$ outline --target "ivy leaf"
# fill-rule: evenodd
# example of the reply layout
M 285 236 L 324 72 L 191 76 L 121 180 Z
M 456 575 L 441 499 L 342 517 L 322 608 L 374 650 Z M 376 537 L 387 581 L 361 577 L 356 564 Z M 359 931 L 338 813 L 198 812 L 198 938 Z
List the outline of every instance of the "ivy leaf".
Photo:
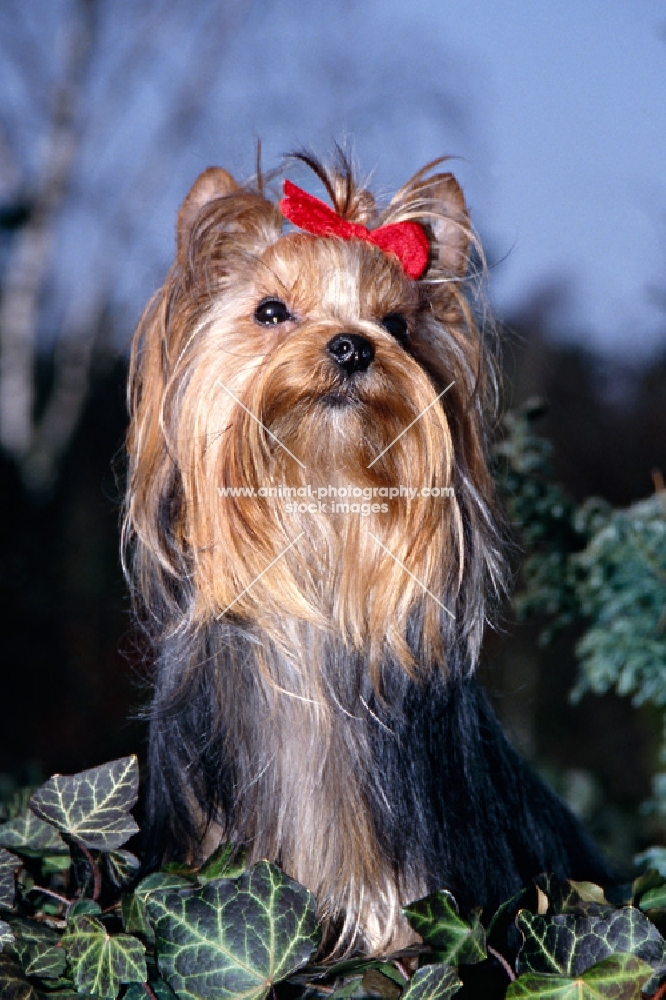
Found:
M 57 979 L 64 973 L 66 965 L 66 955 L 60 944 L 60 936 L 55 931 L 44 925 L 17 918 L 9 921 L 15 940 L 15 950 L 25 975 L 46 979 Z
M 62 943 L 67 953 L 73 972 L 75 985 L 79 992 L 107 998 L 117 997 L 121 984 L 147 981 L 147 972 L 144 947 L 138 939 L 128 934 L 110 935 L 99 920 L 89 915 L 81 915 L 68 922 L 68 928 L 62 938 Z
M 363 981 L 363 976 L 356 976 L 339 987 L 329 996 L 329 1000 L 347 1000 L 356 996 L 358 992 L 362 993 L 363 989 L 362 985 Z
M 129 933 L 140 934 L 153 948 L 154 944 L 154 930 L 148 919 L 146 900 L 152 892 L 178 891 L 183 890 L 187 891 L 195 889 L 198 885 L 198 881 L 193 870 L 186 876 L 170 872 L 161 871 L 152 873 L 142 880 L 132 893 L 124 894 L 121 901 L 121 914 L 125 931 Z
M 222 843 L 210 856 L 198 872 L 199 879 L 203 882 L 221 878 L 239 878 L 247 868 L 246 855 L 245 850 L 231 843 Z
M 51 875 L 58 874 L 62 874 L 68 871 L 72 863 L 71 855 L 59 854 L 47 854 L 42 857 L 41 862 L 41 869 L 43 877 L 47 878 Z
M 55 775 L 36 791 L 30 801 L 30 807 L 40 818 L 50 823 L 60 831 L 74 838 L 89 848 L 110 851 L 121 847 L 139 828 L 128 811 L 135 805 L 138 795 L 138 764 L 135 756 L 130 756 L 69 776 Z
M 179 876 L 193 882 L 198 882 L 198 870 L 193 866 L 180 861 L 169 861 L 160 868 L 159 872 L 163 874 L 174 875 Z
M 74 988 L 69 981 L 64 980 L 55 991 L 41 992 L 38 994 L 39 1000 L 81 1000 L 81 995 Z M 86 994 L 83 1000 L 99 1000 L 91 994 Z
M 0 848 L 0 907 L 10 909 L 14 906 L 15 896 L 15 876 L 17 871 L 21 866 L 21 860 L 13 854 L 3 848 Z
M 638 910 L 632 907 L 624 907 L 604 917 L 567 914 L 546 917 L 522 911 L 518 915 L 516 923 L 525 940 L 518 958 L 518 971 L 577 976 L 605 958 L 621 953 L 634 954 L 656 968 L 663 962 L 666 951 L 666 943 L 652 923 Z
M 315 981 L 323 981 L 328 984 L 355 976 L 361 978 L 366 969 L 372 965 L 378 965 L 385 964 L 375 960 L 370 960 L 366 958 L 356 957 L 351 959 L 346 959 L 326 965 L 310 963 L 305 969 L 293 973 L 288 977 L 291 983 L 307 984 Z
M 416 971 L 402 995 L 402 1000 L 448 1000 L 456 994 L 463 984 L 457 974 L 456 969 L 444 964 L 432 964 Z
M 630 886 L 625 887 L 623 902 L 628 904 L 632 903 L 637 906 L 640 905 L 640 901 L 645 893 L 649 890 L 659 888 L 666 885 L 666 878 L 657 870 L 652 868 L 637 877 Z
M 71 864 L 71 891 L 77 896 L 93 896 L 99 867 L 95 859 L 87 849 L 78 840 L 71 840 L 70 844 Z
M 0 953 L 7 945 L 13 945 L 14 941 L 14 937 L 10 925 L 6 922 L 0 919 Z
M 641 910 L 646 911 L 652 909 L 666 909 L 666 886 L 661 887 L 652 889 L 645 892 L 640 901 L 639 905 Z
M 618 954 L 605 959 L 575 978 L 557 975 L 548 975 L 530 972 L 521 976 L 508 987 L 506 994 L 507 1000 L 523 1000 L 527 998 L 539 998 L 543 1000 L 614 1000 L 641 1000 L 641 990 L 652 969 L 635 955 Z
M 343 980 L 353 979 L 358 987 L 367 972 L 371 970 L 378 970 L 383 977 L 392 980 L 399 988 L 401 993 L 408 981 L 405 976 L 396 966 L 393 962 L 379 959 L 372 959 L 358 957 L 339 961 L 332 964 L 309 964 L 304 968 L 289 975 L 289 983 L 309 986 L 323 981 L 327 987 L 338 983 Z M 349 983 L 345 983 L 328 996 L 331 998 L 341 990 L 345 990 Z
M 121 888 L 129 884 L 136 875 L 140 867 L 140 863 L 137 857 L 129 851 L 125 850 L 119 850 L 106 853 L 102 856 L 102 866 L 105 873 L 115 888 Z
M 85 915 L 94 916 L 101 916 L 102 912 L 101 906 L 97 902 L 90 899 L 80 899 L 71 905 L 67 913 L 68 922 L 73 920 L 77 917 Z
M 399 970 L 393 962 L 378 960 L 366 960 L 366 964 L 369 968 L 373 968 L 379 971 L 385 977 L 390 979 L 399 986 L 402 992 L 407 983 L 404 973 Z
M 219 1000 L 230 997 L 258 1000 L 266 996 L 272 984 L 283 979 L 306 963 L 319 941 L 314 898 L 308 891 L 268 862 L 260 862 L 236 880 L 227 879 L 211 880 L 199 889 L 152 892 L 146 898 L 148 914 L 155 929 L 158 964 L 161 974 L 182 1000 L 200 1000 L 214 996 Z
M 613 912 L 614 907 L 607 901 L 603 889 L 595 883 L 561 879 L 553 874 L 539 875 L 534 881 L 539 888 L 547 895 L 549 903 L 548 914 L 568 913 L 583 916 L 603 916 Z
M 643 911 L 658 909 L 666 909 L 666 878 L 655 869 L 651 869 L 637 878 L 632 885 L 632 891 L 633 903 Z
M 194 876 L 187 878 L 179 875 L 162 872 L 156 872 L 149 875 L 140 882 L 135 888 L 134 893 L 139 899 L 145 901 L 151 893 L 158 892 L 188 890 L 196 889 L 198 884 Z
M 17 959 L 6 951 L 0 954 L 0 996 L 5 1000 L 40 1000 L 37 990 L 32 986 L 26 978 Z
M 400 986 L 397 984 L 392 976 L 387 976 L 377 968 L 369 967 L 364 973 L 361 979 L 361 995 L 367 997 L 378 997 L 382 1000 L 399 1000 L 402 994 L 402 986 L 404 986 L 404 978 Z
M 148 922 L 147 913 L 144 900 L 134 893 L 126 893 L 122 895 L 121 904 L 121 915 L 124 930 L 128 933 L 138 934 L 142 936 L 152 943 L 154 938 L 152 928 Z
M 157 1000 L 178 1000 L 177 996 L 163 980 L 154 980 L 151 978 L 150 983 L 150 987 Z M 142 984 L 137 984 L 129 986 L 124 996 L 124 1000 L 148 1000 L 148 995 Z
M 470 924 L 459 916 L 456 902 L 452 894 L 444 889 L 406 906 L 403 910 L 411 925 L 436 954 L 438 962 L 449 965 L 474 964 L 486 959 L 485 933 L 480 921 L 480 912 L 474 912 Z
M 54 827 L 36 816 L 30 809 L 26 809 L 17 816 L 0 826 L 0 846 L 11 849 L 28 856 L 57 853 L 68 854 L 68 849 L 61 836 Z
M 183 891 L 187 892 L 198 888 L 199 883 L 193 870 L 187 869 L 188 875 L 181 875 L 168 871 L 154 872 L 141 880 L 133 892 L 124 894 L 121 901 L 121 914 L 124 928 L 128 933 L 139 934 L 153 947 L 155 943 L 155 931 L 148 918 L 148 911 L 146 907 L 146 901 L 151 892 Z
M 81 995 L 75 989 L 71 983 L 71 980 L 64 979 L 53 985 L 56 989 L 45 992 L 39 991 L 38 996 L 39 1000 L 82 1000 Z M 100 1000 L 91 994 L 86 994 L 84 1000 Z

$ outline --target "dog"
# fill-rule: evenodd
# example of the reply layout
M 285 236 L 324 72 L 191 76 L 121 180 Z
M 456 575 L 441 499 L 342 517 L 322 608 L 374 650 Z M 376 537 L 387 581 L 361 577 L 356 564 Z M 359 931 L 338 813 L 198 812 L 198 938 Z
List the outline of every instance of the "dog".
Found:
M 510 746 L 475 676 L 485 623 L 506 587 L 505 534 L 487 459 L 486 428 L 496 382 L 475 307 L 470 259 L 479 255 L 461 188 L 435 160 L 404 185 L 382 211 L 341 153 L 329 167 L 308 154 L 297 154 L 324 191 L 326 202 L 284 180 L 283 198 L 272 196 L 261 176 L 244 186 L 221 168 L 209 168 L 197 179 L 178 212 L 175 262 L 138 325 L 131 357 L 128 491 L 124 527 L 126 564 L 141 619 L 155 654 L 154 695 L 150 711 L 147 859 L 153 866 L 171 858 L 198 864 L 224 839 L 244 846 L 250 861 L 268 857 L 314 893 L 323 930 L 322 956 L 388 954 L 415 940 L 400 907 L 441 887 L 452 891 L 462 911 L 499 905 L 542 870 L 569 877 L 607 881 L 607 867 L 573 816 Z

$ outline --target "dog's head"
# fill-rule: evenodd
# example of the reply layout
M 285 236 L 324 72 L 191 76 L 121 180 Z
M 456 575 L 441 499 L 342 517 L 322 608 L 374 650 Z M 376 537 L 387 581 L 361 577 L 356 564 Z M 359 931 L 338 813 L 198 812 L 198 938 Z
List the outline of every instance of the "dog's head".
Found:
M 225 170 L 210 168 L 196 181 L 178 213 L 176 261 L 140 323 L 134 342 L 130 390 L 130 475 L 125 531 L 133 549 L 134 581 L 146 607 L 163 629 L 225 618 L 251 624 L 286 645 L 285 620 L 300 620 L 333 634 L 375 666 L 390 656 L 411 673 L 416 663 L 475 661 L 482 629 L 488 580 L 500 584 L 502 564 L 483 437 L 489 373 L 468 294 L 469 256 L 473 241 L 462 191 L 451 174 L 422 170 L 379 212 L 370 193 L 356 183 L 345 160 L 329 170 L 305 156 L 327 189 L 332 209 L 291 186 L 283 202 L 269 198 L 261 185 L 241 186 Z M 405 233 L 419 243 L 416 265 L 403 246 Z

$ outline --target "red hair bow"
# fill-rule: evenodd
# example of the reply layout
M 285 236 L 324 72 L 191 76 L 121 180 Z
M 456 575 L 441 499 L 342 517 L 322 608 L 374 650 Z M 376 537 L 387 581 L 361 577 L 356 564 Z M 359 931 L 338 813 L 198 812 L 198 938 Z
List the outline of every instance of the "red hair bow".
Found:
M 360 224 L 343 219 L 322 201 L 299 188 L 286 179 L 283 188 L 285 197 L 279 202 L 281 214 L 298 228 L 318 236 L 336 236 L 346 240 L 359 239 L 375 245 L 385 253 L 395 255 L 400 261 L 407 276 L 413 279 L 419 278 L 427 267 L 429 255 L 429 243 L 425 231 L 417 222 L 407 221 L 390 224 L 371 230 Z

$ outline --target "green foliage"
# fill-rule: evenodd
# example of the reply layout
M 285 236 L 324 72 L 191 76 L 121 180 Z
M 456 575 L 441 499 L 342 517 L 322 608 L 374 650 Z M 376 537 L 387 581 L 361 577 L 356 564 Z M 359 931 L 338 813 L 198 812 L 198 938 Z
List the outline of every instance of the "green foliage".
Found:
M 665 942 L 655 927 L 638 908 L 625 907 L 621 909 L 591 915 L 576 913 L 559 913 L 553 916 L 546 916 L 523 910 L 517 915 L 516 924 L 526 940 L 517 965 L 519 972 L 537 972 L 575 977 L 604 959 L 618 953 L 637 955 L 653 967 L 658 967 L 664 962 Z
M 473 913 L 470 923 L 459 916 L 456 901 L 449 891 L 441 890 L 407 906 L 404 911 L 411 925 L 421 936 L 425 944 L 429 946 L 437 961 L 450 965 L 473 964 L 482 961 L 486 956 L 485 932 L 480 922 L 480 911 Z
M 40 820 L 28 807 L 18 815 L 0 826 L 0 845 L 10 849 L 23 848 L 23 853 L 29 852 L 33 855 L 38 856 L 47 851 L 51 853 L 66 853 L 67 849 L 65 843 L 56 829 L 48 823 Z
M 552 448 L 549 442 L 536 434 L 533 424 L 543 415 L 543 406 L 537 401 L 531 401 L 519 410 L 507 413 L 504 419 L 504 435 L 495 448 L 496 479 L 512 527 L 517 533 L 522 546 L 520 579 L 521 585 L 514 598 L 514 608 L 521 619 L 536 614 L 547 616 L 549 620 L 542 633 L 542 642 L 547 643 L 559 629 L 574 621 L 578 613 L 578 603 L 569 577 L 568 561 L 569 555 L 584 548 L 585 538 L 576 528 L 574 503 L 553 479 L 550 461 Z
M 41 813 L 38 824 L 23 815 L 20 835 L 13 819 L 0 826 L 0 838 L 10 836 L 13 847 L 0 850 L 0 996 L 22 1000 L 73 1000 L 78 997 L 136 1000 L 286 1000 L 337 1000 L 372 997 L 382 1000 L 446 1000 L 457 995 L 476 996 L 463 985 L 471 969 L 493 974 L 494 996 L 548 998 L 637 998 L 654 995 L 666 979 L 666 942 L 659 931 L 666 915 L 666 879 L 653 870 L 628 887 L 619 905 L 610 904 L 600 887 L 542 876 L 487 919 L 479 910 L 462 917 L 451 894 L 443 890 L 404 907 L 406 917 L 423 942 L 387 959 L 352 959 L 332 964 L 313 964 L 320 938 L 312 894 L 265 860 L 247 868 L 242 851 L 223 844 L 200 869 L 173 864 L 136 882 L 138 861 L 123 845 L 135 826 L 130 814 L 137 792 L 136 759 L 127 758 L 69 777 L 57 776 L 38 789 L 29 802 Z M 45 835 L 43 823 L 62 836 L 59 840 Z M 59 845 L 59 864 L 53 865 L 54 843 Z M 517 954 L 514 942 L 517 934 L 523 939 Z
M 556 632 L 576 621 L 585 628 L 575 647 L 580 672 L 571 697 L 576 701 L 589 691 L 600 695 L 612 689 L 637 705 L 651 704 L 661 711 L 665 726 L 661 758 L 666 765 L 666 492 L 659 492 L 624 509 L 617 509 L 597 498 L 591 498 L 578 507 L 553 480 L 549 444 L 537 435 L 533 426 L 543 410 L 533 401 L 505 418 L 506 435 L 496 450 L 498 481 L 511 520 L 526 551 L 514 604 L 520 618 L 539 614 L 544 622 L 540 641 L 548 643 Z M 666 819 L 666 773 L 655 777 L 654 789 L 657 806 Z
M 0 908 L 4 907 L 9 908 L 13 907 L 15 896 L 15 874 L 20 866 L 17 857 L 3 848 L 0 848 Z
M 30 799 L 30 810 L 43 821 L 89 848 L 110 851 L 122 845 L 139 830 L 129 811 L 136 803 L 138 795 L 138 766 L 135 758 L 125 758 L 107 765 L 91 769 L 70 777 L 55 775 L 39 788 Z
M 455 969 L 443 964 L 432 964 L 416 970 L 401 995 L 403 1000 L 447 1000 L 459 991 L 462 984 Z
M 635 704 L 651 703 L 661 708 L 666 707 L 666 494 L 658 493 L 623 510 L 586 505 L 577 514 L 577 520 L 587 539 L 586 548 L 571 559 L 571 580 L 579 602 L 580 614 L 590 623 L 576 650 L 581 666 L 580 679 L 573 695 L 578 698 L 587 691 L 603 694 L 613 686 L 620 695 L 631 697 Z
M 14 948 L 22 966 L 28 976 L 46 980 L 57 979 L 63 974 L 66 964 L 66 956 L 60 944 L 60 936 L 56 931 L 45 925 L 38 924 L 33 921 L 20 918 L 10 918 L 8 922 L 14 941 Z
M 147 896 L 146 905 L 148 918 L 155 931 L 158 967 L 162 975 L 179 997 L 195 1000 L 207 997 L 231 998 L 240 996 L 250 1000 L 263 1000 L 271 987 L 305 965 L 319 942 L 314 899 L 306 890 L 267 862 L 261 862 L 235 879 L 223 877 L 207 881 L 201 888 L 153 889 Z
M 538 998 L 552 1000 L 597 1000 L 601 997 L 616 1000 L 640 1000 L 645 995 L 640 988 L 640 980 L 649 971 L 649 967 L 634 955 L 618 955 L 607 958 L 574 978 L 568 976 L 533 973 L 522 974 L 507 990 L 506 997 L 512 1000 L 522 1000 L 522 998 Z
M 77 991 L 83 994 L 114 998 L 118 996 L 120 985 L 124 983 L 144 982 L 148 979 L 144 945 L 131 934 L 110 934 L 100 919 L 86 913 L 67 920 L 67 929 L 62 938 L 62 946 L 67 956 Z

